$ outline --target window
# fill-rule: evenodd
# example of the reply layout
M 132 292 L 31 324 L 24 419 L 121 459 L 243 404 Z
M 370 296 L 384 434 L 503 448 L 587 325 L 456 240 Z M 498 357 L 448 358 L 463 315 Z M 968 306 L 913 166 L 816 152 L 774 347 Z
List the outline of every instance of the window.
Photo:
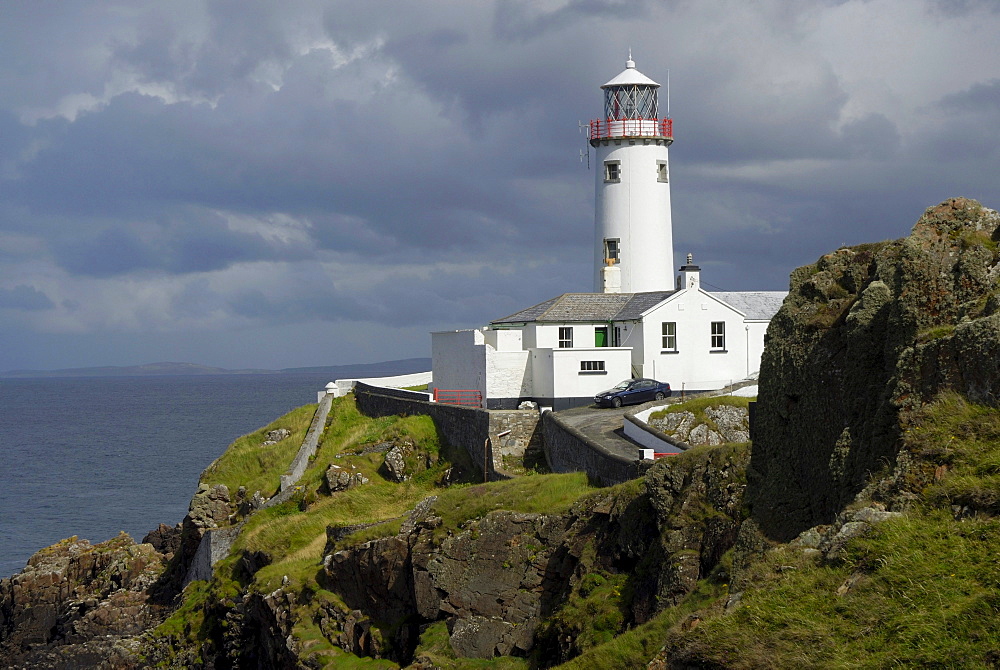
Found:
M 657 161 L 657 178 L 658 182 L 664 183 L 668 183 L 667 162 L 665 161 Z
M 573 327 L 559 327 L 558 342 L 558 348 L 573 348 Z
M 616 160 L 611 160 L 609 161 L 605 161 L 604 165 L 605 175 L 605 183 L 619 183 L 621 180 L 621 170 L 620 161 Z
M 606 372 L 605 365 L 605 361 L 580 361 L 580 372 Z
M 616 264 L 620 262 L 620 240 L 617 238 L 609 238 L 604 240 L 604 257 L 607 265 L 609 260 Z
M 608 346 L 608 340 L 609 330 L 607 326 L 595 327 L 595 347 L 604 347 Z
M 718 350 L 725 350 L 725 322 L 711 322 L 711 348 Z
M 614 326 L 614 332 L 613 337 L 612 346 L 617 347 L 621 346 L 622 339 L 621 338 L 622 332 L 622 328 L 618 326 Z
M 677 350 L 676 336 L 676 322 L 662 322 L 662 349 L 666 350 L 675 351 Z

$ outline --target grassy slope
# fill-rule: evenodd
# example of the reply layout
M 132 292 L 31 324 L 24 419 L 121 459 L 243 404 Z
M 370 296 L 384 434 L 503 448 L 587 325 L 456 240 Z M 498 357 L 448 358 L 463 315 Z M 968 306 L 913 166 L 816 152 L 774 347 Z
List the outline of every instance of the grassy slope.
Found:
M 280 477 L 287 469 L 302 443 L 316 409 L 317 405 L 311 404 L 296 409 L 265 426 L 234 441 L 232 445 L 201 474 L 200 483 L 210 485 L 225 484 L 233 495 L 242 484 L 251 495 L 258 490 L 266 497 L 272 496 L 279 489 Z M 291 436 L 273 445 L 262 447 L 267 432 L 280 428 L 286 428 L 292 432 Z
M 394 663 L 354 657 L 331 645 L 322 635 L 313 617 L 323 603 L 340 601 L 337 595 L 321 589 L 316 581 L 326 546 L 326 526 L 390 521 L 354 534 L 342 542 L 352 544 L 398 531 L 399 519 L 418 502 L 430 495 L 440 496 L 434 511 L 445 519 L 441 532 L 496 509 L 557 513 L 567 510 L 579 498 L 592 490 L 583 474 L 539 475 L 486 484 L 458 484 L 444 489 L 437 485 L 446 470 L 453 465 L 467 473 L 469 481 L 480 479 L 466 453 L 441 442 L 431 419 L 422 416 L 369 418 L 358 413 L 351 396 L 335 400 L 317 454 L 300 481 L 299 490 L 291 501 L 257 512 L 249 520 L 234 545 L 230 557 L 217 564 L 212 582 L 195 582 L 186 589 L 180 609 L 153 634 L 172 639 L 179 654 L 200 647 L 206 639 L 221 636 L 223 624 L 213 604 L 233 598 L 242 588 L 268 594 L 288 578 L 287 588 L 304 595 L 293 614 L 296 621 L 294 634 L 313 663 L 330 667 L 391 668 Z M 300 413 L 307 428 L 314 406 L 307 406 L 240 440 L 207 471 L 202 481 L 235 486 L 281 474 L 294 454 L 294 450 L 284 459 L 265 460 L 259 453 L 263 432 L 274 427 L 300 425 L 289 420 Z M 378 472 L 384 453 L 357 455 L 362 446 L 400 438 L 413 441 L 433 463 L 408 481 L 398 484 L 387 481 Z M 324 496 L 321 485 L 324 472 L 330 463 L 361 472 L 370 483 L 344 493 Z M 246 550 L 266 553 L 271 562 L 247 580 L 238 567 L 238 558 Z M 284 442 L 301 442 L 301 436 L 294 435 Z M 480 667 L 455 661 L 459 667 Z M 512 660 L 512 667 L 521 667 L 523 662 Z
M 716 429 L 714 422 L 705 414 L 705 409 L 721 405 L 738 407 L 746 410 L 753 398 L 737 396 L 710 396 L 712 397 L 697 398 L 683 402 L 669 405 L 661 410 L 651 413 L 649 419 L 663 419 L 667 414 L 687 411 L 695 415 L 697 423 L 707 423 L 711 428 Z
M 722 598 L 704 610 L 705 621 L 689 632 L 672 634 L 670 645 L 701 666 L 742 668 L 767 667 L 852 668 L 902 666 L 961 667 L 995 667 L 1000 661 L 1000 564 L 995 560 L 1000 546 L 1000 522 L 989 513 L 955 518 L 951 505 L 976 504 L 987 512 L 1000 495 L 996 474 L 1000 469 L 1000 411 L 972 405 L 950 393 L 924 409 L 905 433 L 904 446 L 918 462 L 910 476 L 923 495 L 905 516 L 879 524 L 867 536 L 851 542 L 841 560 L 826 564 L 792 546 L 779 547 L 754 566 L 752 584 L 743 594 L 741 606 L 728 615 L 720 615 Z
M 655 619 L 604 642 L 598 637 L 607 627 L 590 624 L 587 634 L 595 636 L 588 651 L 562 668 L 643 667 L 664 642 L 695 664 L 713 667 L 802 667 L 844 668 L 922 665 L 953 667 L 958 658 L 964 667 L 992 667 L 1000 660 L 1000 564 L 994 559 L 1000 548 L 1000 523 L 988 513 L 955 519 L 951 504 L 995 512 L 1000 495 L 1000 411 L 971 405 L 949 394 L 924 410 L 904 434 L 905 446 L 919 464 L 911 474 L 914 486 L 922 489 L 921 499 L 905 517 L 880 524 L 868 536 L 853 541 L 839 562 L 823 564 L 800 549 L 780 546 L 755 565 L 740 606 L 727 615 L 722 607 L 729 595 L 724 569 L 709 578 L 679 606 L 660 613 Z M 314 605 L 338 597 L 316 587 L 314 576 L 322 559 L 326 525 L 396 518 L 429 493 L 440 496 L 435 510 L 450 528 L 495 509 L 560 512 L 587 493 L 586 481 L 575 475 L 525 477 L 505 482 L 438 489 L 433 484 L 450 460 L 443 458 L 427 472 L 403 484 L 390 484 L 376 474 L 380 455 L 336 457 L 363 444 L 406 435 L 435 453 L 447 452 L 429 421 L 421 417 L 366 419 L 346 399 L 336 404 L 315 465 L 307 472 L 299 499 L 254 516 L 233 550 L 254 549 L 269 552 L 274 563 L 255 574 L 253 588 L 263 592 L 275 589 L 286 574 L 294 587 L 312 594 L 313 603 L 298 610 L 295 634 L 317 662 L 334 667 L 395 667 L 392 663 L 352 657 L 331 646 L 311 622 Z M 183 607 L 160 631 L 198 643 L 212 627 L 205 605 L 234 595 L 241 586 L 234 578 L 234 557 L 219 565 L 214 581 L 190 586 Z M 497 665 L 453 657 L 443 623 L 428 627 L 418 649 L 444 668 L 528 667 L 522 659 L 504 659 Z M 360 469 L 373 483 L 345 495 L 322 497 L 301 510 L 330 461 Z M 613 603 L 618 596 L 617 582 L 604 576 L 589 580 L 561 611 L 564 616 L 595 617 L 602 613 L 594 598 Z M 398 523 L 360 531 L 346 541 L 352 543 L 396 532 Z M 696 612 L 699 625 L 683 624 Z

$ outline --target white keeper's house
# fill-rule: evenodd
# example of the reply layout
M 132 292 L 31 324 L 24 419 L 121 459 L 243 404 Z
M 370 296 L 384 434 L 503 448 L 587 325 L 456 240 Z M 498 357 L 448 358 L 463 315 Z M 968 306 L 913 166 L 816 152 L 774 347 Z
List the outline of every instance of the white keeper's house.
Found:
M 630 56 L 624 71 L 604 85 L 604 117 L 590 123 L 589 136 L 597 158 L 593 293 L 567 293 L 495 320 L 483 328 L 432 333 L 433 389 L 440 391 L 474 391 L 488 409 L 513 408 L 526 399 L 559 409 L 592 403 L 594 395 L 630 377 L 649 377 L 670 383 L 675 392 L 717 389 L 754 375 L 759 369 L 765 331 L 787 293 L 774 291 L 710 292 L 701 288 L 700 271 L 690 256 L 674 277 L 668 150 L 673 141 L 671 119 L 658 117 L 658 84 L 636 70 Z

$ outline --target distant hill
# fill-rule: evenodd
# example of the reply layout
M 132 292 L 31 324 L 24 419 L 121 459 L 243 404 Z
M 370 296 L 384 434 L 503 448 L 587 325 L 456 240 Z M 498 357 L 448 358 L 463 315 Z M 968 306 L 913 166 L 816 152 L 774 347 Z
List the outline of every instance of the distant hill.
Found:
M 48 370 L 12 370 L 0 373 L 0 377 L 9 378 L 86 377 L 157 376 L 198 375 L 265 374 L 325 373 L 332 379 L 341 378 L 391 376 L 423 372 L 431 370 L 431 358 L 413 358 L 399 360 L 371 363 L 293 368 L 277 370 L 259 369 L 239 369 L 235 370 L 189 363 L 163 362 L 132 366 L 110 366 Z

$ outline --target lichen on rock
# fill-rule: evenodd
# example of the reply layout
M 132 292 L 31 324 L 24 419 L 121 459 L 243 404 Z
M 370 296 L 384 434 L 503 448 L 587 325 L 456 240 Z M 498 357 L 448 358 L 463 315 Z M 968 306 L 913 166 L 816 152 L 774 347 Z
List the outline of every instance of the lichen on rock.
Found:
M 1000 237 L 1000 215 L 972 200 L 955 198 L 928 209 L 905 239 L 840 249 L 792 273 L 789 296 L 770 324 L 761 365 L 755 444 L 749 472 L 748 500 L 762 531 L 771 539 L 787 541 L 813 525 L 828 524 L 858 493 L 873 474 L 891 468 L 899 451 L 900 417 L 931 399 L 941 388 L 953 388 L 975 401 L 995 403 L 1000 379 L 1000 327 L 997 241 Z

